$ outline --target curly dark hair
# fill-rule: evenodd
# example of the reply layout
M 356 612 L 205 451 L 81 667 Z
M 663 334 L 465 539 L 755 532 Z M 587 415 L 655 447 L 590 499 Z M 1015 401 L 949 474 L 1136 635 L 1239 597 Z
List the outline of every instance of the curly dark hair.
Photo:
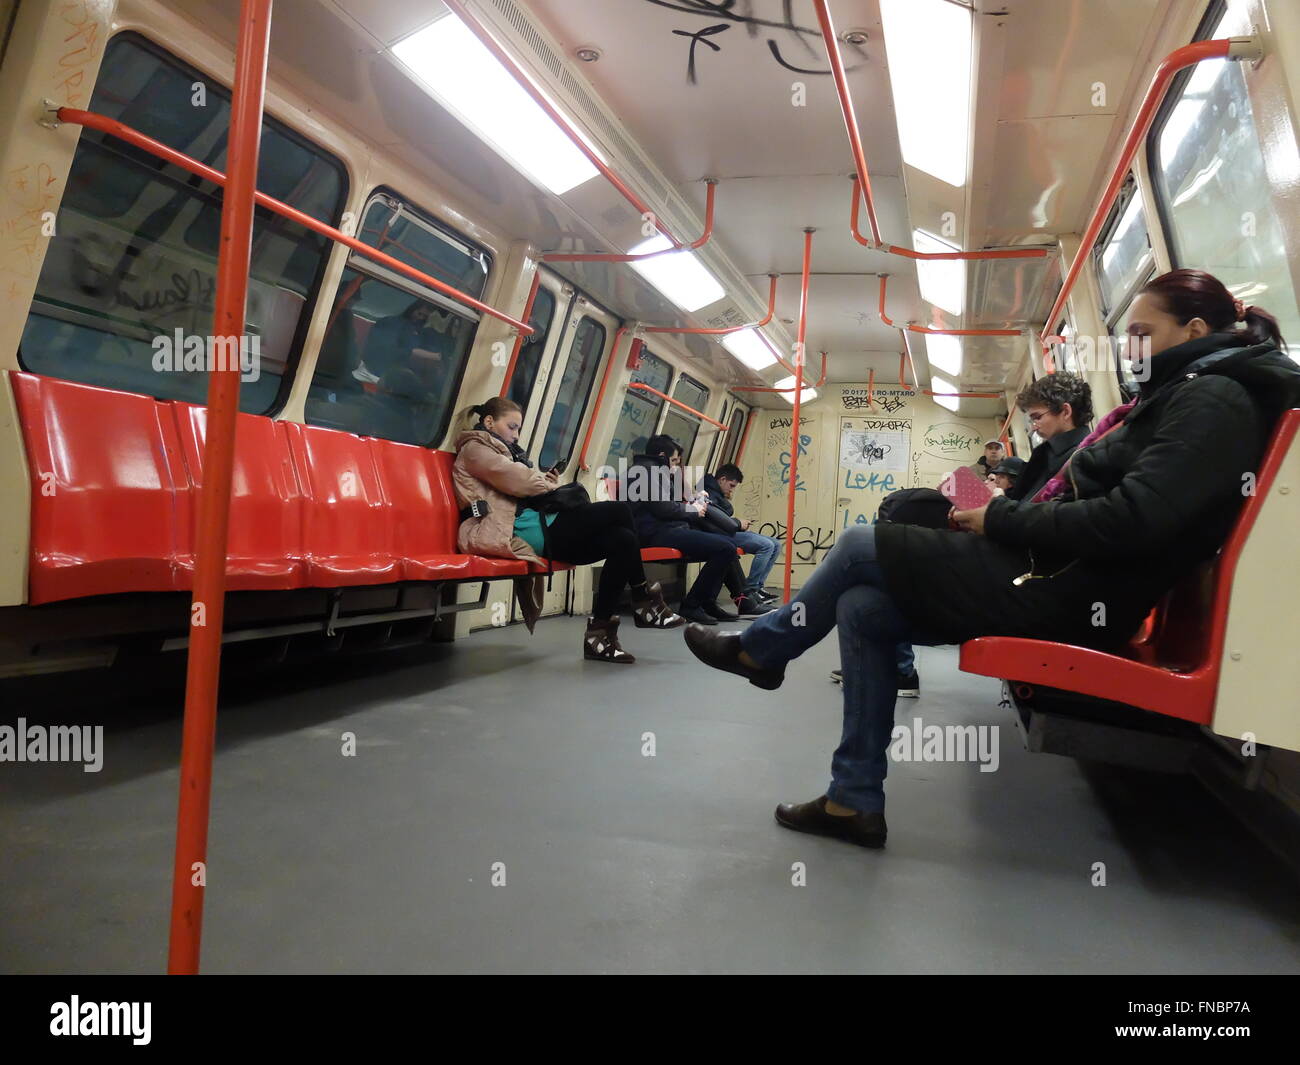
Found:
M 1016 406 L 1023 411 L 1034 405 L 1045 405 L 1053 414 L 1059 414 L 1066 403 L 1071 404 L 1074 426 L 1079 427 L 1089 425 L 1093 418 L 1093 410 L 1090 386 L 1082 376 L 1066 372 L 1056 372 L 1035 380 L 1016 396 Z

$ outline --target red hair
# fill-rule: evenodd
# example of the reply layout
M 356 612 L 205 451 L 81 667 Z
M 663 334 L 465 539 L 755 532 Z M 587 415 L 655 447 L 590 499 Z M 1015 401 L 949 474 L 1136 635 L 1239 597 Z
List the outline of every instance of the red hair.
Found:
M 1183 326 L 1196 317 L 1205 321 L 1211 332 L 1236 334 L 1246 345 L 1271 343 L 1280 349 L 1284 345 L 1276 318 L 1268 312 L 1256 306 L 1243 307 L 1231 294 L 1219 279 L 1204 271 L 1193 269 L 1177 269 L 1158 276 L 1140 290 L 1158 297 L 1163 308 Z

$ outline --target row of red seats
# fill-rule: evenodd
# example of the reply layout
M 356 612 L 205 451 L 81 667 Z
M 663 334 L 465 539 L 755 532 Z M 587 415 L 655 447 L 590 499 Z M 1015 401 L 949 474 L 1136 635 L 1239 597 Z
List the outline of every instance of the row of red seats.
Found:
M 454 547 L 460 517 L 450 481 L 453 454 L 242 413 L 238 420 L 228 549 L 227 586 L 233 590 L 333 587 L 395 582 L 494 579 L 544 571 L 537 564 L 462 554 Z M 32 482 L 30 603 L 126 592 L 188 590 L 192 587 L 196 516 L 206 422 L 206 408 L 11 371 Z M 646 561 L 680 559 L 680 551 L 647 548 Z

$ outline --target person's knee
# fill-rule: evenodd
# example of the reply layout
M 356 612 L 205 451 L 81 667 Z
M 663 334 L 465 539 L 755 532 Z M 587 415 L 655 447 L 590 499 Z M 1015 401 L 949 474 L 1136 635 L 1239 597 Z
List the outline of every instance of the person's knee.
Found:
M 858 549 L 869 546 L 874 548 L 875 534 L 874 527 L 867 525 L 855 525 L 840 534 L 836 542 L 836 546 L 843 546 L 848 549 Z
M 899 637 L 895 631 L 897 612 L 887 594 L 880 589 L 867 585 L 853 585 L 840 595 L 836 604 L 837 624 L 842 631 L 861 639 L 878 640 L 896 643 Z

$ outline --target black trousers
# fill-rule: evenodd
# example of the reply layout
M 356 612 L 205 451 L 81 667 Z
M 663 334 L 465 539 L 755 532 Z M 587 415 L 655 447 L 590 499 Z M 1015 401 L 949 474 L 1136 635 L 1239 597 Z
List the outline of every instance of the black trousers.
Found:
M 625 585 L 636 586 L 644 583 L 646 579 L 640 554 L 641 546 L 635 530 L 631 510 L 625 502 L 610 501 L 593 503 L 561 512 L 546 532 L 547 547 L 552 559 L 577 565 L 605 560 L 593 604 L 593 616 L 601 620 L 618 614 L 618 600 Z

